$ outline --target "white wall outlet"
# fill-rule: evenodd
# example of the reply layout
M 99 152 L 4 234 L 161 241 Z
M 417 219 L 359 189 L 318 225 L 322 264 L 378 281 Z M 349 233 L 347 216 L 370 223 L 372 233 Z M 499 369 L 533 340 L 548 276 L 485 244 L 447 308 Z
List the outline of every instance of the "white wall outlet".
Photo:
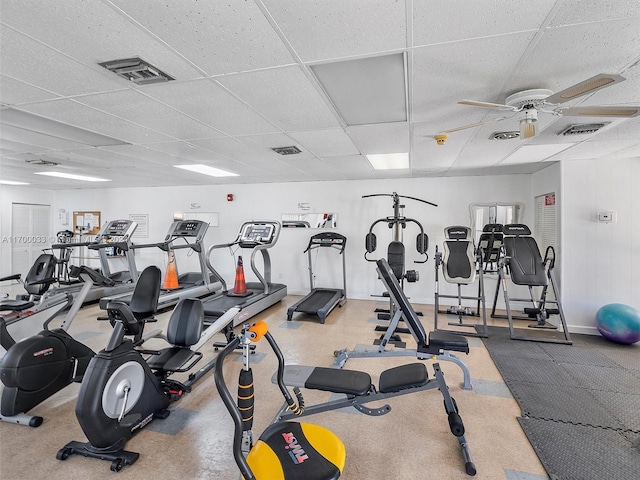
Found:
M 615 212 L 611 211 L 599 211 L 597 214 L 597 219 L 599 223 L 614 223 L 615 221 Z

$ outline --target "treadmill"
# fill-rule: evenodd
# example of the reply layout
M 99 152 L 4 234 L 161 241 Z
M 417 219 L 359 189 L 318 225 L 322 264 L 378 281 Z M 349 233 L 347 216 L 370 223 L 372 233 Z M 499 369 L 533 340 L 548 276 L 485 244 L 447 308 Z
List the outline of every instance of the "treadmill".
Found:
M 303 253 L 307 253 L 309 264 L 310 293 L 302 299 L 288 308 L 287 315 L 287 321 L 291 321 L 294 313 L 299 312 L 311 314 L 318 316 L 321 324 L 324 324 L 327 316 L 336 306 L 342 307 L 346 302 L 346 268 L 344 251 L 346 246 L 346 237 L 340 234 L 333 232 L 323 232 L 312 236 L 306 249 Z M 337 249 L 342 257 L 343 289 L 331 288 L 314 288 L 314 282 L 311 251 L 322 247 L 328 247 Z
M 107 222 L 99 231 L 94 241 L 86 242 L 76 242 L 52 245 L 52 249 L 84 247 L 98 252 L 101 274 L 112 282 L 110 284 L 96 282 L 83 299 L 83 303 L 94 302 L 104 297 L 128 293 L 133 291 L 138 275 L 133 254 L 131 239 L 138 225 L 133 221 L 121 219 Z M 84 282 L 80 282 L 49 289 L 45 294 L 45 298 L 62 293 L 70 293 L 75 301 L 83 288 Z M 110 257 L 106 251 L 116 252 L 121 251 L 126 261 L 128 270 L 112 272 L 109 263 Z
M 216 280 L 215 275 L 207 273 L 207 268 L 203 243 L 209 224 L 200 220 L 179 220 L 172 223 L 163 242 L 157 243 L 131 245 L 132 250 L 147 248 L 159 248 L 167 253 L 182 249 L 187 249 L 198 254 L 200 272 L 188 272 L 178 275 L 178 288 L 170 290 L 163 289 L 160 294 L 158 302 L 158 310 L 166 309 L 176 304 L 182 298 L 200 298 L 220 291 L 222 284 Z M 109 302 L 114 300 L 129 303 L 131 299 L 131 293 L 127 294 L 105 297 L 100 299 L 99 305 L 102 310 L 106 310 Z
M 207 265 L 210 271 L 214 273 L 223 285 L 222 293 L 203 300 L 205 322 L 210 323 L 214 322 L 224 326 L 227 331 L 266 309 L 283 299 L 287 294 L 287 285 L 271 282 L 271 262 L 268 250 L 275 245 L 279 237 L 281 226 L 279 222 L 273 221 L 252 221 L 243 223 L 235 240 L 230 243 L 211 246 L 207 253 Z M 222 248 L 230 248 L 235 246 L 251 250 L 250 265 L 253 272 L 259 281 L 246 283 L 247 293 L 239 296 L 228 290 L 223 277 L 217 273 L 210 261 L 211 254 L 214 250 Z M 264 270 L 264 275 L 260 273 L 255 264 L 255 257 L 258 252 L 262 254 Z

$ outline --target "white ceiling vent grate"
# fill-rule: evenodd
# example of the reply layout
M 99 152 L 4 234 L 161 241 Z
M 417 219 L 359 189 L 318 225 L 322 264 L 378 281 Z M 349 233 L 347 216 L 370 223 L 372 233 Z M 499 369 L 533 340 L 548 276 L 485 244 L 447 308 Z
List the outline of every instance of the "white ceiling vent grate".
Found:
M 492 133 L 489 137 L 490 140 L 507 140 L 512 139 L 519 138 L 521 132 L 517 131 L 504 131 L 502 132 L 496 132 Z
M 37 165 L 44 166 L 46 165 L 51 166 L 56 166 L 60 164 L 52 161 L 40 159 L 33 159 L 31 160 L 25 160 L 26 163 L 33 165 Z
M 298 147 L 294 146 L 287 146 L 285 147 L 278 147 L 272 148 L 273 151 L 279 154 L 284 155 L 291 155 L 301 153 L 301 151 Z
M 603 123 L 575 124 L 569 126 L 558 133 L 558 135 L 567 136 L 571 135 L 590 134 L 594 133 L 610 123 L 611 122 L 605 122 Z
M 132 58 L 115 60 L 98 63 L 103 67 L 117 74 L 117 75 L 138 85 L 143 85 L 167 82 L 175 79 L 154 66 L 137 57 Z

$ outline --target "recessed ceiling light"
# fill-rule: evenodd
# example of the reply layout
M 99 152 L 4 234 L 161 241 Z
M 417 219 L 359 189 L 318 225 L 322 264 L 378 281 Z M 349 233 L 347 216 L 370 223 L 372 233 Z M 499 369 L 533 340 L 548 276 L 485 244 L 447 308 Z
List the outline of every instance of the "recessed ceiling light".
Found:
M 238 176 L 238 174 L 226 171 L 205 165 L 201 164 L 195 164 L 193 165 L 174 165 L 174 167 L 198 173 L 215 177 L 219 177 Z
M 0 184 L 13 185 L 29 185 L 29 183 L 16 181 L 4 180 L 0 180 Z
M 408 153 L 392 153 L 390 154 L 378 154 L 366 155 L 367 159 L 376 170 L 405 169 L 409 169 L 409 160 Z
M 34 174 L 55 177 L 63 178 L 82 181 L 95 182 L 104 182 L 112 180 L 102 178 L 78 175 L 68 173 L 51 171 L 52 172 L 34 172 Z

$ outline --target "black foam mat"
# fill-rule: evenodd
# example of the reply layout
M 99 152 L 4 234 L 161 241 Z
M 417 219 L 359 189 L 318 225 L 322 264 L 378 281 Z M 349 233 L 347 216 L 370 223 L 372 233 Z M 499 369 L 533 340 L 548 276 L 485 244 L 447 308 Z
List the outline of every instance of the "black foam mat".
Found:
M 626 480 L 640 478 L 640 450 L 637 445 L 620 431 L 595 427 L 530 418 L 518 418 L 519 422 L 526 434 L 552 480 Z
M 508 328 L 489 327 L 489 337 L 482 339 L 502 376 L 521 408 L 523 417 L 518 420 L 552 479 L 621 479 L 640 478 L 640 344 L 630 346 L 614 344 L 599 336 L 573 335 L 574 345 L 563 345 L 510 340 Z

